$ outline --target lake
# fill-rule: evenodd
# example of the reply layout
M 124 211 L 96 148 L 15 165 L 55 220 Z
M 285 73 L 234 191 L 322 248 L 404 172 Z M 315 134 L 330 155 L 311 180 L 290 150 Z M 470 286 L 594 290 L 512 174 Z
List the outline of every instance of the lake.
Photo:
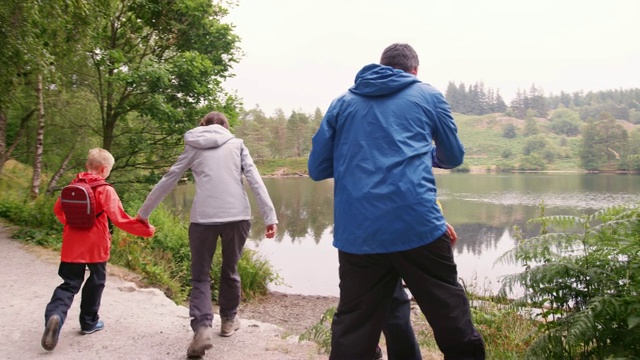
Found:
M 526 236 L 536 236 L 538 229 L 526 223 L 540 213 L 540 204 L 544 201 L 545 215 L 575 215 L 593 212 L 604 207 L 619 204 L 640 202 L 640 175 L 616 174 L 582 174 L 566 173 L 548 174 L 528 173 L 524 174 L 447 174 L 437 175 L 438 196 L 442 203 L 447 221 L 454 226 L 459 238 L 454 250 L 460 279 L 469 288 L 478 294 L 494 294 L 500 287 L 499 279 L 503 275 L 521 271 L 516 265 L 496 263 L 498 257 L 514 247 L 513 226 L 518 225 Z M 339 296 L 337 250 L 332 246 L 333 214 L 333 180 L 318 182 L 302 178 L 264 178 L 265 182 L 275 206 L 279 221 L 277 238 L 264 239 L 264 222 L 249 190 L 253 211 L 253 224 L 247 247 L 255 250 L 271 263 L 283 280 L 284 284 L 271 284 L 271 290 L 295 294 Z M 178 185 L 164 202 L 188 213 L 194 194 L 194 184 Z

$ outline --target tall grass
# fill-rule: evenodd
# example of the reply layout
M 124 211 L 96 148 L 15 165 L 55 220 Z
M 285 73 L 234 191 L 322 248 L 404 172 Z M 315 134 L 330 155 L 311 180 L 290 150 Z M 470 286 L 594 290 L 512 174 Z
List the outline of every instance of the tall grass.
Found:
M 472 301 L 471 313 L 473 322 L 485 340 L 487 359 L 506 360 L 522 359 L 531 341 L 530 336 L 536 329 L 536 322 L 525 314 L 521 313 L 517 307 L 511 306 L 507 300 L 503 298 L 480 297 L 474 294 L 469 294 L 470 299 L 478 299 Z M 331 324 L 336 307 L 329 307 L 317 323 L 306 329 L 299 337 L 299 341 L 311 341 L 317 344 L 318 352 L 328 354 L 331 350 Z M 416 338 L 424 356 L 431 354 L 437 357 L 440 353 L 436 343 L 432 329 L 422 313 L 418 310 L 413 310 L 411 320 L 416 334 Z

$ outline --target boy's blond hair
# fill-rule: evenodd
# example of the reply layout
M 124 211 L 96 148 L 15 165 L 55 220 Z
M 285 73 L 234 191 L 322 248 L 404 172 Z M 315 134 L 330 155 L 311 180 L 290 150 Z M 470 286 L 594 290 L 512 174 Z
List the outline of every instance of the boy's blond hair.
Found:
M 86 165 L 87 170 L 91 171 L 95 171 L 100 170 L 101 167 L 106 165 L 111 169 L 116 161 L 110 152 L 104 149 L 100 148 L 94 148 L 90 150 L 89 149 Z

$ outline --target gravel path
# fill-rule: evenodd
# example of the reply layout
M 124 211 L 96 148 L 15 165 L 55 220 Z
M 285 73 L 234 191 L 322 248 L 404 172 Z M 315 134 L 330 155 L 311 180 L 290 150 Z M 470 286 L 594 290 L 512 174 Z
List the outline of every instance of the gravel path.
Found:
M 40 342 L 44 327 L 44 311 L 53 291 L 62 281 L 57 275 L 58 257 L 43 256 L 24 245 L 9 238 L 8 229 L 0 225 L 0 359 L 45 359 L 49 360 L 102 359 L 118 360 L 123 359 L 186 359 L 186 349 L 193 335 L 189 326 L 188 308 L 173 303 L 158 289 L 140 289 L 135 284 L 110 273 L 103 296 L 100 315 L 105 324 L 105 330 L 89 335 L 81 335 L 78 322 L 80 295 L 77 296 L 62 329 L 57 347 L 50 353 L 41 348 Z M 327 359 L 326 355 L 317 355 L 315 344 L 307 342 L 300 343 L 295 336 L 284 337 L 291 333 L 275 325 L 242 318 L 242 328 L 230 338 L 214 336 L 214 346 L 203 359 L 244 360 L 248 359 L 283 360 Z M 214 317 L 214 331 L 219 331 L 219 316 Z

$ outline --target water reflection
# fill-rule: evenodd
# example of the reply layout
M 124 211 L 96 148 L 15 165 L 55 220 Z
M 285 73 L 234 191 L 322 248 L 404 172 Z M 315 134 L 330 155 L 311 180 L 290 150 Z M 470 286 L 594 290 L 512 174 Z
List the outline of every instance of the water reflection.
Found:
M 592 212 L 605 206 L 640 201 L 640 177 L 632 175 L 520 174 L 499 175 L 487 174 L 449 174 L 437 176 L 439 194 L 447 220 L 456 228 L 459 238 L 455 251 L 460 278 L 478 292 L 493 293 L 499 289 L 499 276 L 520 271 L 519 267 L 507 264 L 496 264 L 495 260 L 515 245 L 513 226 L 518 225 L 526 236 L 536 236 L 538 229 L 527 224 L 528 220 L 538 215 L 540 202 L 544 201 L 546 215 L 573 215 Z M 276 239 L 264 239 L 264 225 L 252 195 L 253 223 L 248 246 L 258 250 L 276 269 L 287 284 L 271 286 L 273 290 L 299 294 L 338 295 L 337 250 L 332 246 L 333 214 L 333 181 L 314 182 L 306 178 L 269 178 L 264 181 L 274 202 L 280 223 Z M 185 185 L 176 188 L 167 199 L 167 203 L 187 213 L 193 198 L 193 185 Z

